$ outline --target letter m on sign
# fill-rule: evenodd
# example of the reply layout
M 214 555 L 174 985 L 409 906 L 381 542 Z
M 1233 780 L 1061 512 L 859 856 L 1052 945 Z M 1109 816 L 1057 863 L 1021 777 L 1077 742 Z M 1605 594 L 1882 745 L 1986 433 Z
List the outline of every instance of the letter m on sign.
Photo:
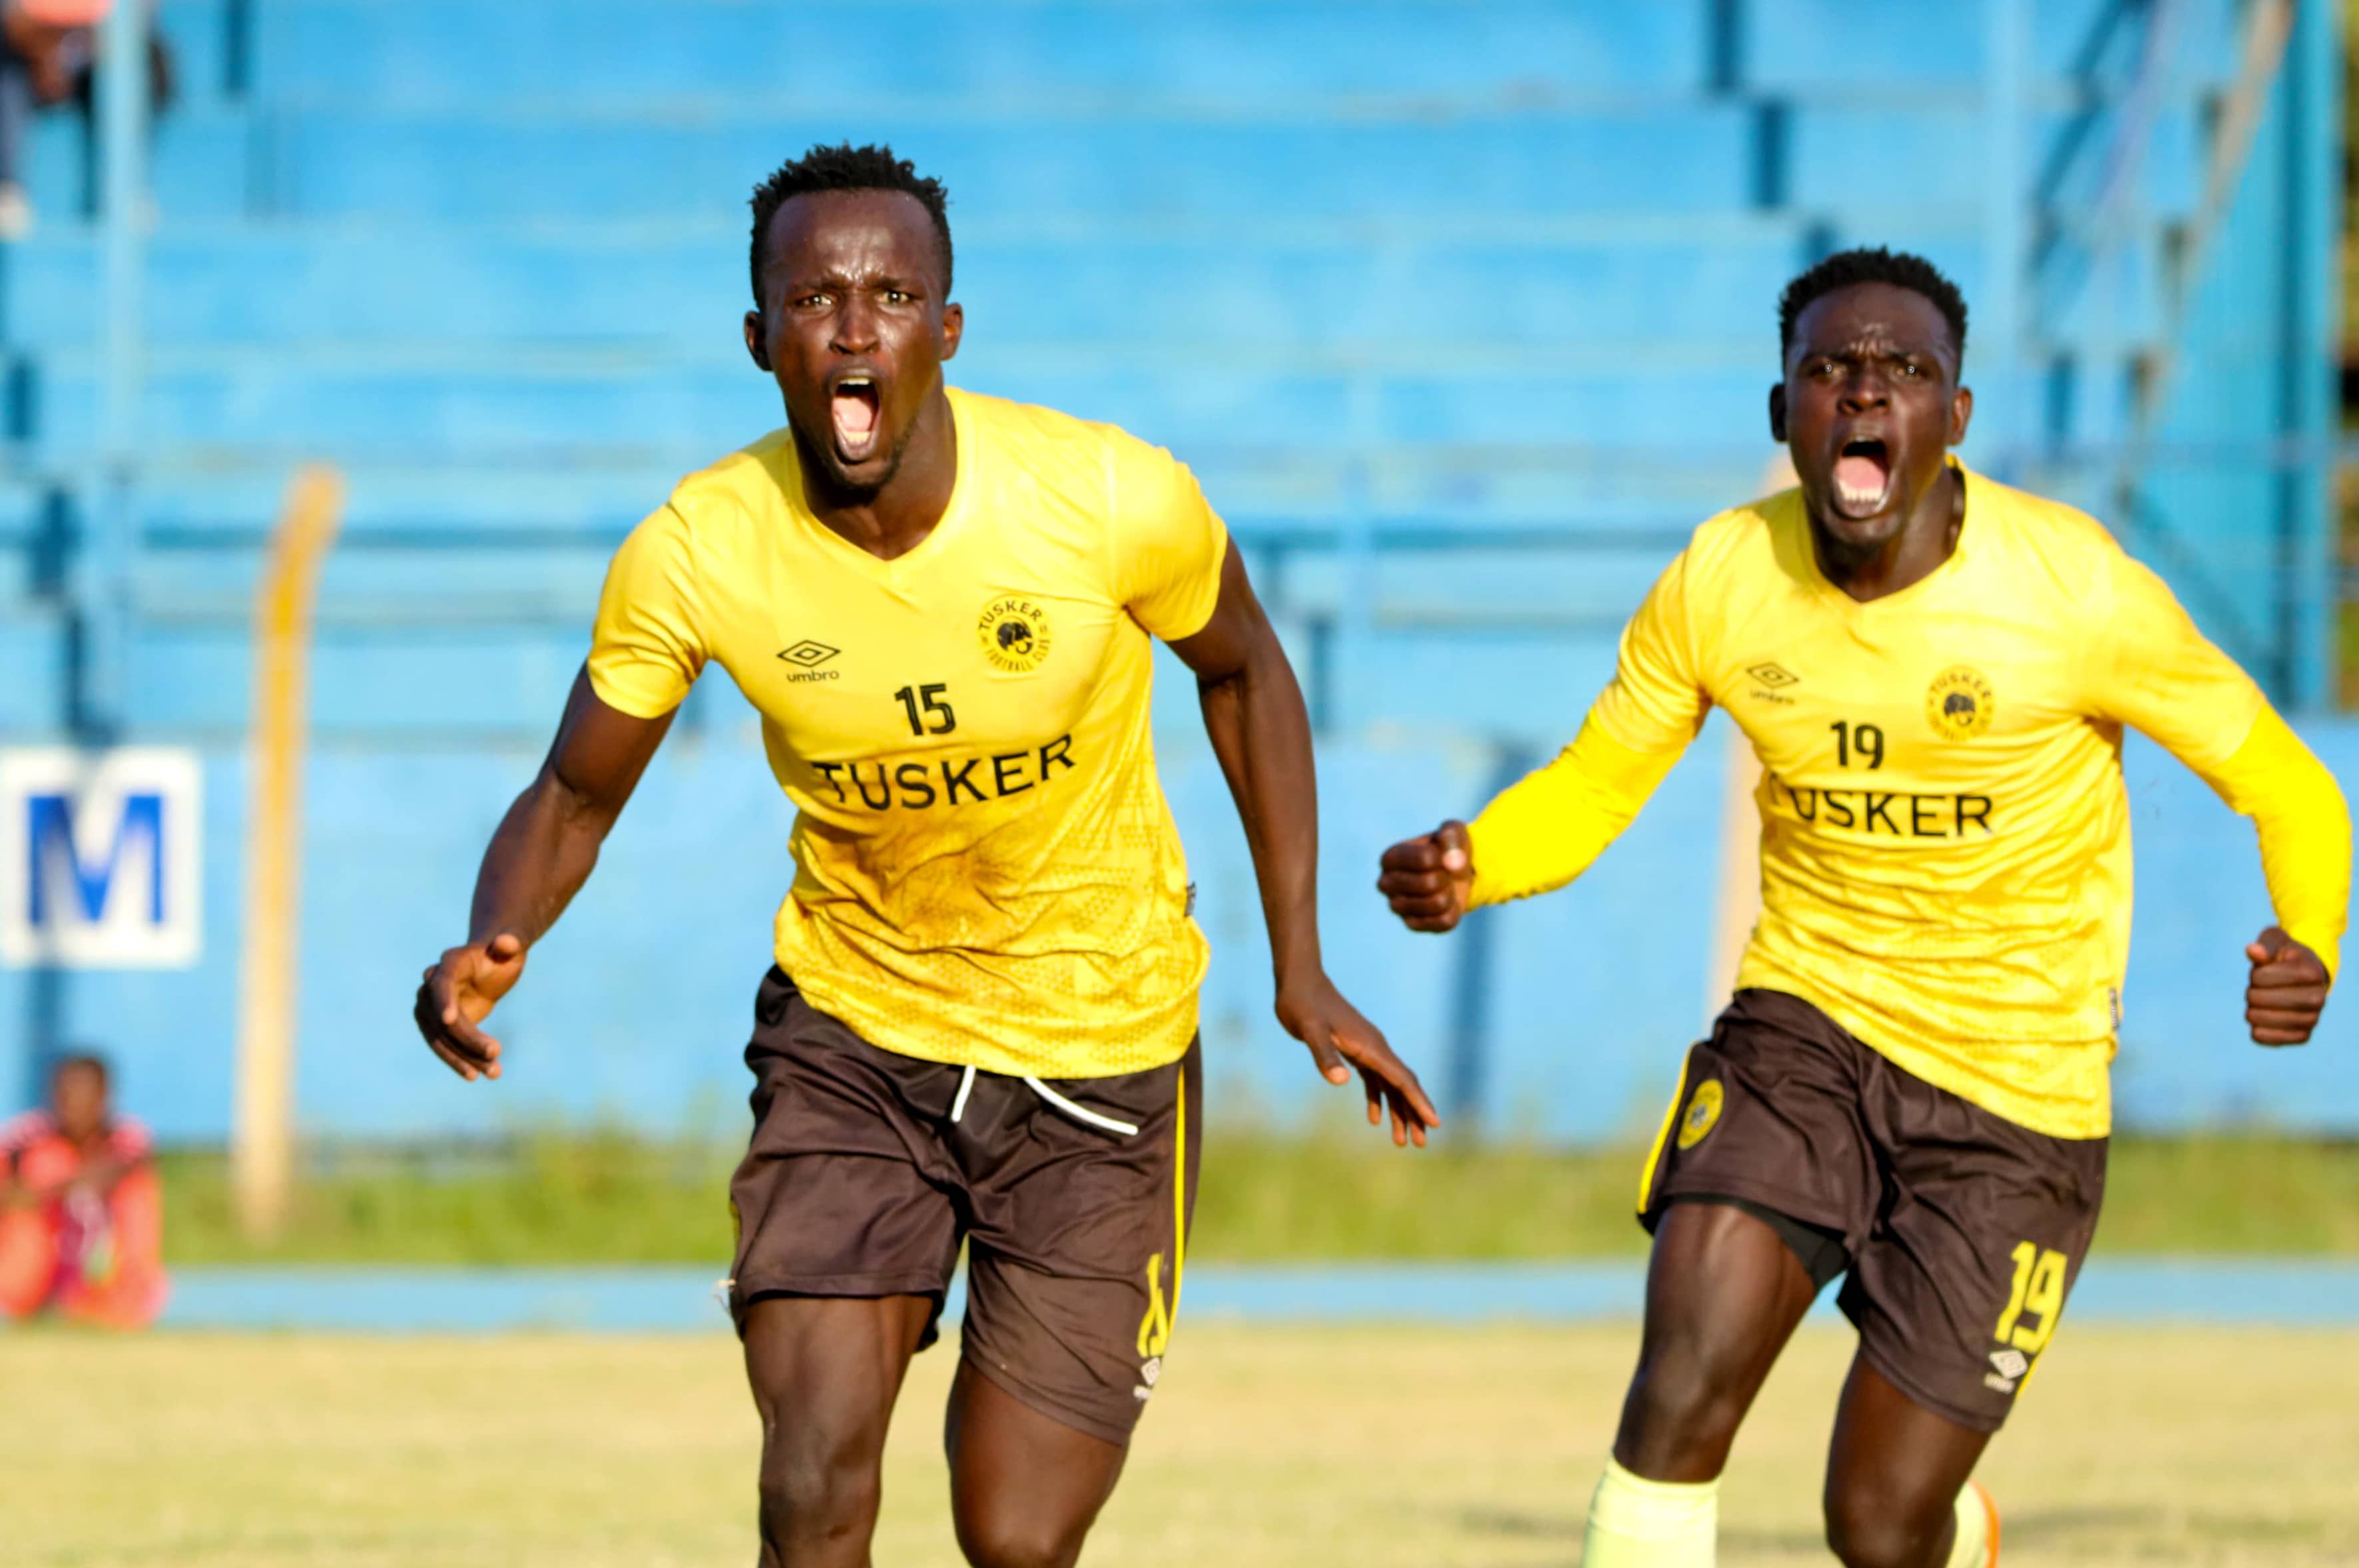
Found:
M 194 964 L 201 948 L 201 771 L 195 755 L 184 751 L 134 747 L 99 753 L 51 748 L 0 751 L 0 964 L 81 968 L 184 967 Z
M 34 794 L 27 797 L 30 866 L 27 919 L 37 930 L 51 923 L 51 895 L 63 883 L 74 892 L 72 917 L 88 925 L 103 923 L 112 896 L 136 897 L 136 889 L 117 887 L 117 871 L 127 864 L 126 847 L 136 843 L 144 850 L 146 920 L 158 926 L 166 920 L 164 847 L 164 798 L 160 793 L 144 792 L 123 795 L 114 833 L 95 865 L 84 865 L 75 844 L 73 797 L 62 794 Z

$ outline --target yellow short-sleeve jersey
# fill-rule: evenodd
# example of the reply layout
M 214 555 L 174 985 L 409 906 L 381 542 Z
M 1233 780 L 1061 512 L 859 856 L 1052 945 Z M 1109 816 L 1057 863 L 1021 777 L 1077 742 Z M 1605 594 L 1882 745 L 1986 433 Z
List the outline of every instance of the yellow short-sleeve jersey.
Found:
M 620 711 L 650 717 L 676 707 L 708 660 L 722 664 L 759 714 L 771 770 L 798 811 L 789 844 L 798 871 L 774 930 L 777 961 L 812 1001 L 882 1048 L 923 1059 L 1043 1077 L 1111 1076 L 1177 1060 L 1192 1036 L 1207 948 L 1189 912 L 1185 861 L 1156 772 L 1149 724 L 1153 637 L 1180 639 L 1203 628 L 1217 604 L 1227 534 L 1186 467 L 1115 428 L 952 389 L 958 454 L 953 496 L 935 530 L 908 554 L 884 561 L 826 528 L 805 506 L 792 434 L 782 430 L 685 481 L 618 550 L 603 594 L 588 672 L 597 696 Z

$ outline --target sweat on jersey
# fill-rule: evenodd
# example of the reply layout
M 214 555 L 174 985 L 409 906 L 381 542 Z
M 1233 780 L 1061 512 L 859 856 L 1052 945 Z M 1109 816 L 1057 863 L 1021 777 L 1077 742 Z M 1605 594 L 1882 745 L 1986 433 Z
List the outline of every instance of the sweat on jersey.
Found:
M 1184 464 L 1115 428 L 952 388 L 958 466 L 952 497 L 934 530 L 910 552 L 885 561 L 828 529 L 807 508 L 792 433 L 783 429 L 687 480 L 620 547 L 606 581 L 587 669 L 597 696 L 621 712 L 651 718 L 674 709 L 709 660 L 722 664 L 759 714 L 770 768 L 798 811 L 789 843 L 797 875 L 775 920 L 776 960 L 810 999 L 881 1049 L 1017 1076 L 1095 1077 L 1141 1071 L 1179 1059 L 1194 1033 L 1207 945 L 1189 913 L 1185 859 L 1155 770 L 1149 720 L 1153 637 L 1180 639 L 1203 629 L 1217 604 L 1227 534 Z
M 1906 1071 L 2030 1129 L 2067 1138 L 2105 1136 L 2131 914 L 2131 846 L 2119 751 L 2125 724 L 2158 741 L 2256 824 L 2278 923 L 2335 968 L 2350 887 L 2351 822 L 2338 786 L 2234 662 L 2200 635 L 2165 585 L 2087 516 L 1956 466 L 1967 505 L 1953 555 L 1919 583 L 1874 602 L 1854 602 L 1821 573 L 1799 489 L 1713 517 L 1662 574 L 1623 635 L 1616 674 L 1560 758 L 1507 789 L 1471 825 L 1476 905 L 1524 897 L 1568 884 L 1626 826 L 1717 704 L 1728 710 L 1760 756 L 1761 912 L 1735 982 L 1802 997 Z

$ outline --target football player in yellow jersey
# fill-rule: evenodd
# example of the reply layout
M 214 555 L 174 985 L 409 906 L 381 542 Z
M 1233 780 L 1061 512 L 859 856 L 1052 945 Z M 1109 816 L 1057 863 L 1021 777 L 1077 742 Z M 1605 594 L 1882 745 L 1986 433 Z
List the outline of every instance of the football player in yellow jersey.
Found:
M 1197 675 L 1206 725 L 1240 810 L 1263 890 L 1281 1020 L 1335 1083 L 1361 1073 L 1373 1121 L 1388 1106 L 1396 1142 L 1421 1142 L 1437 1117 L 1416 1079 L 1325 976 L 1315 916 L 1316 812 L 1310 736 L 1298 686 L 1219 520 L 1173 458 L 1112 428 L 945 387 L 941 368 L 961 340 L 943 189 L 882 147 L 817 147 L 756 191 L 745 347 L 782 392 L 788 426 L 685 481 L 621 548 L 607 580 L 590 655 L 542 771 L 507 813 L 483 861 L 467 942 L 444 953 L 420 987 L 417 1019 L 430 1046 L 462 1078 L 499 1077 L 503 1053 L 481 1025 L 577 889 L 697 674 L 717 661 L 760 714 L 770 767 L 797 811 L 788 892 L 748 1049 L 756 1129 L 730 1192 L 739 1231 L 731 1296 L 761 1423 L 760 1561 L 778 1568 L 866 1563 L 886 1424 L 909 1356 L 929 1342 L 963 1242 L 969 1301 L 947 1426 L 956 1534 L 971 1563 L 997 1568 L 1070 1564 L 1118 1475 L 1133 1426 L 1158 1380 L 1179 1300 L 1200 1129 L 1196 997 L 1206 958 L 1177 836 L 1155 774 L 1149 722 L 1152 637 L 1167 640 Z
M 1726 708 L 1761 757 L 1762 908 L 1729 1008 L 1692 1051 L 1642 1180 L 1639 1210 L 1654 1238 L 1639 1363 L 1589 1519 L 1586 1568 L 1701 1568 L 1714 1560 L 1717 1480 L 1742 1418 L 1810 1301 L 1837 1274 L 1861 1344 L 1837 1413 L 1823 1500 L 1829 1543 L 1851 1568 L 1983 1568 L 1997 1561 L 1997 1515 L 1969 1475 L 2051 1338 L 2098 1217 L 2110 1121 L 2108 1089 L 2130 915 L 2128 815 L 2118 760 L 2124 725 L 2149 734 L 2255 821 L 2277 920 L 2247 948 L 2251 1037 L 2273 1047 L 2306 1041 L 2324 1006 L 2346 916 L 2352 838 L 2341 791 L 2240 670 L 2199 635 L 2164 586 L 2083 515 L 1972 474 L 1948 453 L 1965 436 L 1973 398 L 1960 380 L 1966 309 L 1953 286 L 1920 257 L 1874 250 L 1841 253 L 1796 278 L 1780 302 L 1784 380 L 1770 392 L 1772 433 L 1789 449 L 1799 486 L 1706 521 L 1625 631 L 1616 674 L 1564 756 L 1502 794 L 1470 826 L 1454 822 L 1386 852 L 1378 887 L 1411 928 L 1448 931 L 1469 908 L 1549 890 L 1573 879 L 1630 821 L 1716 703 Z

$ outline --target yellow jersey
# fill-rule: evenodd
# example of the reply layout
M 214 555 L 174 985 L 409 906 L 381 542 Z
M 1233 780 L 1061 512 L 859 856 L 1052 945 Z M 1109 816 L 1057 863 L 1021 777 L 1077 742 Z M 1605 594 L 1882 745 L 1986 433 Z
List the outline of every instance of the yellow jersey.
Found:
M 1919 583 L 1874 602 L 1855 602 L 1822 575 L 1799 491 L 1794 489 L 1709 519 L 1657 583 L 1624 635 L 1616 674 L 1565 757 L 1501 796 L 1472 826 L 1477 904 L 1520 897 L 1568 882 L 1625 825 L 1716 703 L 1728 711 L 1760 757 L 1761 910 L 1736 983 L 1799 996 L 1908 1072 L 2028 1128 L 2068 1138 L 2105 1136 L 2131 910 L 2131 846 L 2119 748 L 2127 724 L 2163 745 L 2260 825 L 2264 862 L 2282 925 L 2334 965 L 2349 894 L 2350 824 L 2338 788 L 2236 665 L 2199 634 L 2166 586 L 2084 515 L 1957 467 L 1967 504 L 1953 555 Z
M 1227 534 L 1186 467 L 1115 428 L 951 389 L 958 460 L 952 497 L 934 530 L 908 554 L 882 561 L 824 527 L 806 506 L 792 433 L 782 429 L 684 482 L 620 547 L 605 583 L 587 670 L 598 698 L 624 713 L 651 718 L 675 708 L 708 661 L 721 663 L 758 713 L 771 770 L 797 812 L 789 844 L 797 874 L 775 921 L 776 959 L 810 1001 L 883 1049 L 927 1060 L 1044 1077 L 1098 1077 L 1157 1067 L 1180 1057 L 1192 1036 L 1208 950 L 1192 919 L 1182 848 L 1157 777 L 1149 724 L 1152 645 L 1201 631 L 1217 604 Z

